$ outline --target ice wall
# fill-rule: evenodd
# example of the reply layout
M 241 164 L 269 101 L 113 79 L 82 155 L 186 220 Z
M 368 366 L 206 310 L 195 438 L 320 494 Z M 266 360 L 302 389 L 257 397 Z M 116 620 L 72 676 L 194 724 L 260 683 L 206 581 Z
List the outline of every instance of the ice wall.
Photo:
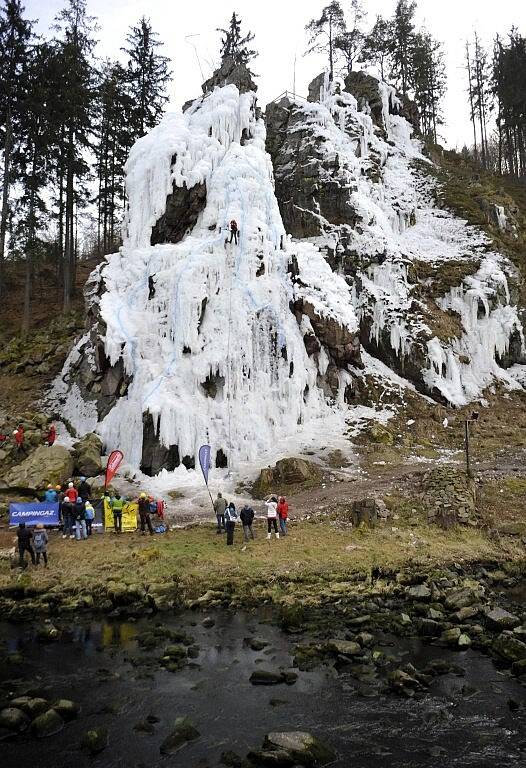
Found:
M 105 350 L 112 365 L 122 358 L 126 373 L 133 378 L 126 393 L 97 427 L 107 445 L 119 445 L 132 465 L 141 465 L 144 412 L 153 416 L 161 445 L 178 447 L 179 455 L 191 464 L 204 441 L 225 454 L 230 466 L 268 452 L 281 439 L 302 430 L 316 430 L 335 407 L 317 386 L 318 366 L 306 353 L 302 332 L 289 306 L 294 300 L 294 286 L 286 269 L 291 258 L 274 193 L 271 163 L 265 151 L 265 130 L 262 120 L 256 118 L 254 94 L 240 94 L 233 84 L 216 90 L 184 115 L 168 115 L 155 130 L 135 144 L 127 164 L 127 188 L 129 207 L 122 251 L 109 257 L 102 274 L 105 288 L 100 304 L 101 317 L 106 325 Z M 194 229 L 180 243 L 150 246 L 151 229 L 163 211 L 173 184 L 190 186 L 205 182 L 207 193 L 206 205 Z M 312 253 L 302 284 L 319 312 L 334 315 L 353 332 L 358 327 L 346 281 L 329 285 L 327 264 L 317 250 Z M 227 244 L 229 220 L 236 219 L 240 230 L 239 246 Z M 155 295 L 149 299 L 149 277 L 154 281 Z

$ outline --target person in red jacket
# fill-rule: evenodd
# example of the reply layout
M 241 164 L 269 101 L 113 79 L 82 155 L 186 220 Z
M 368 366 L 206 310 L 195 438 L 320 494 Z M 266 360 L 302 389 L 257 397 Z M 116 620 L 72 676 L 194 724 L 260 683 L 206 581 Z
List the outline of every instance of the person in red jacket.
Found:
M 277 509 L 279 520 L 280 528 L 283 535 L 287 535 L 288 504 L 285 497 L 280 497 L 277 507 Z
M 73 482 L 70 481 L 66 490 L 64 494 L 64 499 L 68 501 L 74 505 L 77 501 L 78 495 L 78 491 L 74 486 Z
M 48 446 L 51 447 L 54 443 L 56 439 L 56 429 L 53 423 L 51 423 L 49 427 L 48 433 L 45 441 Z
M 237 222 L 233 219 L 230 223 L 230 238 L 229 243 L 231 244 L 233 239 L 236 246 L 238 243 L 238 227 Z
M 23 425 L 19 424 L 16 430 L 14 430 L 13 434 L 16 446 L 17 452 L 18 453 L 22 452 L 27 453 L 24 442 L 25 440 L 25 433 Z

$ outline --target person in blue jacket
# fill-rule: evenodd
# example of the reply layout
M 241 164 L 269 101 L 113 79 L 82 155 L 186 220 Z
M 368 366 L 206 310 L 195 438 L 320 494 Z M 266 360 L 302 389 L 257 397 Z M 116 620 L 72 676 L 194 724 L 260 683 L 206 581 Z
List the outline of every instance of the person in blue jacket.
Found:
M 51 484 L 48 484 L 46 491 L 45 491 L 43 500 L 48 503 L 58 503 L 58 495 L 56 491 Z

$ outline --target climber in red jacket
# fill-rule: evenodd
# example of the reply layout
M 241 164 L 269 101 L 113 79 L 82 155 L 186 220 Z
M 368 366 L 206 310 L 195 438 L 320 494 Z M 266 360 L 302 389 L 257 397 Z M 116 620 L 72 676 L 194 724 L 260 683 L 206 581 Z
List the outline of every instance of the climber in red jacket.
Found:
M 236 246 L 238 243 L 238 227 L 237 222 L 233 219 L 230 223 L 230 238 L 229 243 L 231 244 L 233 239 Z
M 49 428 L 48 433 L 45 442 L 50 448 L 53 445 L 56 439 L 56 429 L 53 423 L 49 425 Z

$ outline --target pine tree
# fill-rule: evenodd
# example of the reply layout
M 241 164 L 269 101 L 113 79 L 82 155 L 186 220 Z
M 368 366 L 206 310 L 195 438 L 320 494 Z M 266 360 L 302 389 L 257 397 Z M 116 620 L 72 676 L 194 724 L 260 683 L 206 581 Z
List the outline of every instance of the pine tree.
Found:
M 130 130 L 130 136 L 132 143 L 156 125 L 159 121 L 168 98 L 166 88 L 171 79 L 171 73 L 169 69 L 169 59 L 157 51 L 163 44 L 158 38 L 158 34 L 154 32 L 148 19 L 142 17 L 136 26 L 132 26 L 126 38 L 127 47 L 121 49 L 128 55 L 127 72 L 128 93 L 132 103 L 128 117 Z
M 522 37 L 516 29 L 512 28 L 506 43 L 497 38 L 495 42 L 493 65 L 492 90 L 498 105 L 497 119 L 498 139 L 498 164 L 501 172 L 510 174 L 516 177 L 526 177 L 526 38 Z
M 395 48 L 394 22 L 377 15 L 375 23 L 369 34 L 365 36 L 364 44 L 360 59 L 361 63 L 370 64 L 376 67 L 382 80 L 386 78 L 386 69 L 391 61 Z
M 64 231 L 63 272 L 64 288 L 63 301 L 64 311 L 69 308 L 74 290 L 77 252 L 76 217 L 77 208 L 87 199 L 81 183 L 88 177 L 90 169 L 86 157 L 91 148 L 91 138 L 93 126 L 95 71 L 93 59 L 95 21 L 86 13 L 86 0 L 68 0 L 68 6 L 57 16 L 56 25 L 62 36 L 57 42 L 59 55 L 58 62 L 63 72 L 58 94 L 61 101 L 60 114 L 62 121 L 58 148 L 64 159 L 63 174 L 60 181 L 60 198 L 64 208 Z
M 232 59 L 236 65 L 248 65 L 251 60 L 257 56 L 257 52 L 249 47 L 254 39 L 254 35 L 250 30 L 246 35 L 242 35 L 241 28 L 242 20 L 233 12 L 228 29 L 218 28 L 217 31 L 222 33 L 220 55 L 223 62 L 227 58 Z
M 21 188 L 21 195 L 17 202 L 15 236 L 16 246 L 25 260 L 26 270 L 24 309 L 22 324 L 22 333 L 28 333 L 30 322 L 30 311 L 34 268 L 45 249 L 40 234 L 47 224 L 47 188 L 50 178 L 50 151 L 54 136 L 52 128 L 53 114 L 53 80 L 51 76 L 52 56 L 52 47 L 47 43 L 42 43 L 33 47 L 26 63 L 24 74 L 26 89 L 21 102 L 21 114 L 19 141 L 13 160 L 18 169 L 18 181 Z
M 97 194 L 95 200 L 97 204 L 97 250 L 100 255 L 113 251 L 118 244 L 118 237 L 120 213 L 124 206 L 124 166 L 133 138 L 130 133 L 127 116 L 133 111 L 133 103 L 128 90 L 127 71 L 117 62 L 106 62 L 102 69 L 100 82 L 98 87 L 95 161 L 98 183 Z
M 332 81 L 334 74 L 334 66 L 336 54 L 335 48 L 337 39 L 343 36 L 346 31 L 346 24 L 343 10 L 340 3 L 336 0 L 333 0 L 331 3 L 323 8 L 321 15 L 318 19 L 313 19 L 304 27 L 309 34 L 308 46 L 306 54 L 315 53 L 323 53 L 328 55 L 329 63 L 329 76 Z
M 410 83 L 419 112 L 421 129 L 424 136 L 428 137 L 437 144 L 437 129 L 443 122 L 441 108 L 441 102 L 446 92 L 446 79 L 443 46 L 426 31 L 421 31 L 413 36 L 409 73 Z
M 3 153 L 2 198 L 0 216 L 0 298 L 5 288 L 4 262 L 9 213 L 9 202 L 11 186 L 16 179 L 13 169 L 13 153 L 16 149 L 19 125 L 22 112 L 21 104 L 26 84 L 24 75 L 29 54 L 29 45 L 32 34 L 32 23 L 23 17 L 24 9 L 19 0 L 5 0 L 0 19 L 0 128 Z
M 352 26 L 336 37 L 335 44 L 335 48 L 344 60 L 344 74 L 350 73 L 353 69 L 354 64 L 359 58 L 365 43 L 365 36 L 362 27 L 366 14 L 362 5 L 361 0 L 351 0 L 351 6 Z
M 399 86 L 403 94 L 407 94 L 410 83 L 410 70 L 411 52 L 414 36 L 414 17 L 416 10 L 416 2 L 413 0 L 398 0 L 395 11 L 394 22 L 394 48 L 391 75 Z

